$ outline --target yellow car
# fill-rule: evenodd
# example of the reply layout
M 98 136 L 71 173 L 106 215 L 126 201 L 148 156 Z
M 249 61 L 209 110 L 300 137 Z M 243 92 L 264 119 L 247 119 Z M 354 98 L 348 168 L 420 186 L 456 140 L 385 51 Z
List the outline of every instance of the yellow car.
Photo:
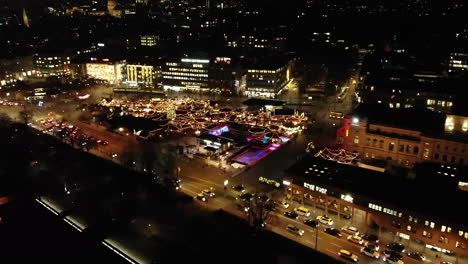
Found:
M 349 235 L 347 238 L 348 241 L 358 244 L 362 244 L 364 242 L 362 238 L 360 236 L 354 235 Z
M 339 256 L 348 260 L 355 261 L 353 262 L 358 262 L 359 260 L 358 256 L 357 256 L 354 254 L 346 250 L 342 249 L 338 252 L 338 255 L 341 255 Z
M 334 224 L 332 223 L 334 223 L 332 219 L 324 215 L 322 216 L 317 216 L 317 218 L 316 219 L 323 224 L 330 225 L 330 226 Z
M 360 248 L 362 249 L 360 250 L 362 254 L 366 255 L 372 258 L 379 259 L 380 255 L 380 253 L 371 248 L 367 247 L 362 247 L 364 248 Z

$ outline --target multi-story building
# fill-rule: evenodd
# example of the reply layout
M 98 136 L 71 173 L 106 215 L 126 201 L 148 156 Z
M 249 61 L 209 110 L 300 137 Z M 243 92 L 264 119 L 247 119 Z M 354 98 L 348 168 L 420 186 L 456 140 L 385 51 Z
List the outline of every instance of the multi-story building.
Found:
M 249 66 L 247 71 L 245 75 L 245 85 L 242 85 L 243 89 L 242 93 L 247 96 L 252 97 L 258 97 L 275 98 L 280 90 L 285 86 L 290 79 L 290 70 L 288 67 L 288 63 L 274 62 L 270 62 L 272 63 L 259 64 L 256 66 Z
M 132 87 L 154 87 L 156 79 L 158 75 L 158 71 L 157 67 L 151 65 L 133 64 L 127 64 L 123 66 L 123 72 L 124 76 L 123 81 L 127 84 Z
M 400 238 L 401 243 L 407 246 L 413 243 L 422 243 L 426 248 L 452 255 L 450 262 L 466 263 L 468 255 L 468 220 L 463 211 L 462 203 L 468 198 L 468 192 L 462 190 L 453 179 L 459 176 L 452 176 L 458 171 L 466 183 L 466 167 L 438 165 L 423 165 L 424 171 L 416 174 L 415 179 L 409 179 L 371 170 L 343 164 L 307 155 L 287 170 L 283 181 L 287 197 L 296 201 L 313 210 L 319 209 L 324 210 L 326 215 L 338 218 L 342 217 L 350 219 L 351 223 L 368 226 L 375 224 L 379 227 L 378 233 L 380 238 L 383 233 L 391 234 L 390 239 Z M 415 196 L 415 188 L 419 190 Z M 429 176 L 428 171 L 432 171 Z
M 194 58 L 184 58 L 166 61 L 162 66 L 161 70 L 163 87 L 166 90 L 186 90 L 207 91 L 209 88 L 209 79 L 208 72 L 210 65 L 210 60 L 205 57 L 203 58 Z
M 119 61 L 112 61 L 108 58 L 103 58 L 91 57 L 89 62 L 85 62 L 85 74 L 87 77 L 102 81 L 111 84 L 120 83 L 122 79 L 122 68 L 123 62 Z
M 468 72 L 468 52 L 463 53 L 461 52 L 454 52 L 450 54 L 448 62 L 448 72 L 454 74 L 459 73 Z
M 38 76 L 64 75 L 69 74 L 69 70 L 70 58 L 69 56 L 65 56 L 61 54 L 46 52 L 40 52 L 33 55 L 33 63 L 36 70 Z
M 396 162 L 400 165 L 410 167 L 419 162 L 429 161 L 446 164 L 468 164 L 468 134 L 467 129 L 468 119 L 464 117 L 448 116 L 444 119 L 444 115 L 438 115 L 430 111 L 418 111 L 414 109 L 392 110 L 384 110 L 376 108 L 370 108 L 362 111 L 358 108 L 350 117 L 344 128 L 338 136 L 338 142 L 346 150 L 359 153 L 359 158 L 366 160 L 385 160 L 389 162 Z M 460 130 L 456 134 L 455 127 Z
M 140 38 L 140 42 L 141 46 L 152 47 L 157 46 L 159 43 L 160 38 L 159 35 L 141 35 Z

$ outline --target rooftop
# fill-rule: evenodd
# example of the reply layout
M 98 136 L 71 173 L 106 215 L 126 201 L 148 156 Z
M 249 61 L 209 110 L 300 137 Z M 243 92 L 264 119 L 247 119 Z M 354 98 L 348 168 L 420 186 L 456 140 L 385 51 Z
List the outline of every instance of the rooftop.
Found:
M 468 222 L 468 215 L 464 214 L 459 204 L 460 201 L 466 201 L 468 198 L 468 193 L 457 189 L 456 184 L 454 180 L 443 178 L 434 178 L 437 180 L 427 181 L 423 179 L 422 174 L 427 175 L 428 171 L 418 170 L 419 174 L 413 179 L 409 179 L 402 176 L 397 176 L 348 165 L 337 163 L 308 155 L 286 170 L 287 174 L 293 177 L 293 182 L 309 181 L 324 184 L 330 187 L 334 187 L 340 190 L 348 192 L 393 205 L 398 208 L 403 208 L 426 215 L 449 221 L 455 224 L 466 225 Z M 435 167 L 434 170 L 429 170 L 434 174 L 438 173 Z
M 361 104 L 355 109 L 351 115 L 361 118 L 368 118 L 369 123 L 386 125 L 399 128 L 420 131 L 426 134 L 440 134 L 444 132 L 445 115 L 434 112 L 428 109 L 409 108 L 397 109 L 390 109 L 381 104 Z

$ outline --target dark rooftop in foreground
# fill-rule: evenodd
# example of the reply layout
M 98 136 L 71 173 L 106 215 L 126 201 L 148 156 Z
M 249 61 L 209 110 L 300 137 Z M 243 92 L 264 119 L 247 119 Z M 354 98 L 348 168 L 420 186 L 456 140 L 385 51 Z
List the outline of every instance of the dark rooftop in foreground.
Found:
M 409 179 L 405 177 L 392 175 L 349 165 L 342 164 L 308 155 L 286 170 L 286 174 L 293 177 L 293 182 L 298 185 L 303 185 L 302 181 L 323 184 L 330 188 L 329 195 L 332 195 L 334 187 L 339 191 L 350 192 L 354 194 L 372 199 L 395 206 L 395 208 L 402 208 L 462 225 L 468 224 L 468 215 L 466 215 L 460 206 L 460 201 L 468 201 L 468 192 L 457 189 L 457 181 L 453 179 L 431 177 L 432 180 L 428 180 L 428 171 L 420 171 L 422 175 L 416 175 L 416 179 Z M 354 203 L 359 204 L 360 199 L 356 197 Z M 435 176 L 438 171 L 432 171 Z M 433 170 L 438 170 L 435 166 Z M 366 204 L 360 204 L 366 207 Z

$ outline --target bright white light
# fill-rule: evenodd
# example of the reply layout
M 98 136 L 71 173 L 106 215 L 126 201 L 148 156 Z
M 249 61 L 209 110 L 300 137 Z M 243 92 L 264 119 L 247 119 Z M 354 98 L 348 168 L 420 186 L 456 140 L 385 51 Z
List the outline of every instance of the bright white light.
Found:
M 359 118 L 355 117 L 353 117 L 352 122 L 355 123 L 359 123 Z
M 286 180 L 283 180 L 283 185 L 288 186 L 292 183 L 291 182 Z

